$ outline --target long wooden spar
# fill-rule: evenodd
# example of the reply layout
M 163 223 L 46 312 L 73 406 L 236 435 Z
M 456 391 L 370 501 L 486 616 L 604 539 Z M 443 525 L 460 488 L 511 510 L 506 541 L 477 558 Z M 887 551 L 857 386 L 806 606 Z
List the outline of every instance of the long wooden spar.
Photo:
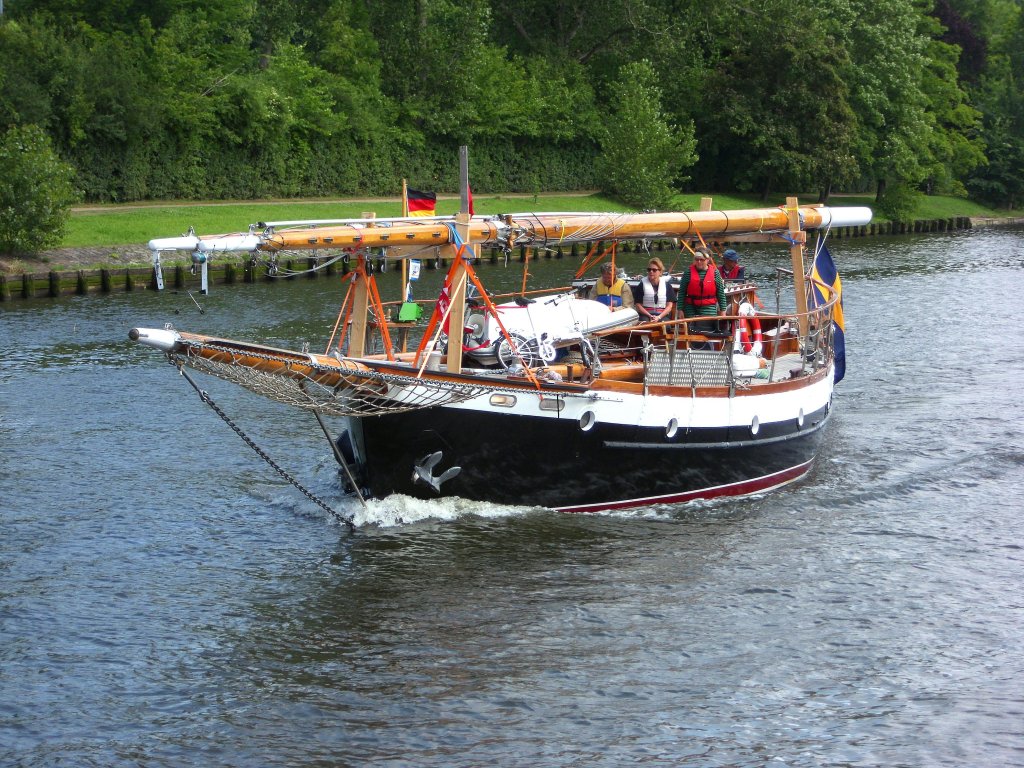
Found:
M 650 213 L 535 213 L 473 218 L 464 227 L 463 239 L 465 243 L 508 247 L 521 244 L 684 237 L 700 235 L 705 238 L 721 236 L 793 231 L 788 206 L 761 209 Z M 150 241 L 151 250 L 254 251 L 311 250 L 329 248 L 373 248 L 403 246 L 425 247 L 450 244 L 452 237 L 448 224 L 442 219 L 414 223 L 406 219 L 377 219 L 336 225 L 310 226 L 241 234 L 199 237 L 189 236 Z M 798 207 L 799 227 L 803 229 L 867 224 L 871 218 L 871 209 L 855 207 L 837 208 L 810 205 Z
M 736 233 L 784 231 L 790 227 L 789 213 L 783 208 L 638 214 L 535 214 L 486 219 L 475 218 L 469 223 L 466 242 L 484 245 L 513 244 L 517 241 L 531 242 L 542 241 L 612 240 L 681 237 L 699 234 L 705 237 Z M 427 245 L 448 244 L 450 237 L 449 228 L 442 223 L 427 225 L 400 223 L 389 227 L 349 225 L 277 232 L 266 237 L 262 250 L 297 250 L 330 247 L 379 247 L 401 245 Z M 831 220 L 831 209 L 803 205 L 799 210 L 803 229 L 815 229 Z

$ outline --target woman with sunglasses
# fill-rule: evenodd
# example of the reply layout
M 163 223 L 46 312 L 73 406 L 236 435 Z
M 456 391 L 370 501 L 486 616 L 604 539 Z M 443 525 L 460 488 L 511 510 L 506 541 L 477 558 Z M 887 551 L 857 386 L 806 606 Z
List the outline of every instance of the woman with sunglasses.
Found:
M 676 291 L 670 284 L 668 277 L 664 275 L 664 265 L 660 258 L 655 257 L 650 260 L 647 266 L 646 275 L 633 290 L 635 308 L 639 314 L 641 322 L 664 320 L 670 320 L 675 305 Z
M 684 317 L 712 317 L 725 314 L 726 306 L 725 284 L 721 275 L 712 262 L 709 251 L 702 247 L 694 252 L 693 260 L 688 273 L 684 274 L 681 289 L 683 296 L 682 304 Z M 700 321 L 689 325 L 690 330 L 697 333 L 715 332 L 717 324 L 713 321 Z

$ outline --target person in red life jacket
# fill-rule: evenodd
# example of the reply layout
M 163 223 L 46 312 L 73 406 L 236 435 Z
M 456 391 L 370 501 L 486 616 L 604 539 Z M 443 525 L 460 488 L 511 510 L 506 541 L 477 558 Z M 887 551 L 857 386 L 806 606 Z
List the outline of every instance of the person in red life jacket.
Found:
M 632 308 L 634 304 L 633 294 L 626 281 L 615 275 L 613 264 L 607 262 L 601 266 L 601 276 L 587 293 L 585 298 L 598 301 L 610 307 L 613 311 L 624 308 Z
M 720 273 L 725 280 L 741 280 L 745 279 L 745 268 L 739 264 L 739 255 L 734 249 L 726 249 L 723 254 L 723 263 L 719 268 Z
M 676 298 L 676 291 L 670 284 L 669 278 L 664 273 L 664 263 L 656 257 L 650 260 L 647 267 L 647 274 L 633 290 L 633 296 L 636 309 L 640 317 L 641 322 L 663 320 L 671 320 Z
M 684 273 L 680 285 L 680 291 L 683 295 L 682 303 L 684 317 L 711 317 L 725 313 L 726 305 L 725 283 L 722 276 L 712 263 L 709 252 L 703 247 L 696 250 L 688 273 Z M 688 325 L 688 331 L 696 333 L 707 333 L 717 330 L 717 323 L 713 321 L 701 321 Z

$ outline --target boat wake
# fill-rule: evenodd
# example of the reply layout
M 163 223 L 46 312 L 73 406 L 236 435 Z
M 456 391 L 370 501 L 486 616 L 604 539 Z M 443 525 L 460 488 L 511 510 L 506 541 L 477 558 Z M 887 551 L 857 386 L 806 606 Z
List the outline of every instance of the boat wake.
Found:
M 357 529 L 391 529 L 416 526 L 425 523 L 448 523 L 471 519 L 496 520 L 521 517 L 532 514 L 559 514 L 547 508 L 527 505 L 504 505 L 452 496 L 427 500 L 396 493 L 381 499 L 368 499 L 363 503 L 355 496 L 338 496 L 336 488 L 330 488 L 331 481 L 326 481 L 313 490 L 342 517 L 349 518 Z M 760 499 L 764 494 L 749 494 L 740 499 L 729 497 L 691 500 L 686 502 L 662 503 L 624 509 L 587 512 L 581 517 L 662 522 L 675 522 L 748 515 L 749 511 L 744 501 Z M 271 488 L 249 488 L 250 496 L 265 504 L 291 509 L 294 513 L 328 521 L 340 525 L 341 521 L 310 503 L 305 502 L 286 486 L 275 486 Z
M 364 507 L 357 499 L 346 500 L 344 511 L 352 514 L 354 524 L 358 527 L 372 526 L 382 528 L 402 527 L 424 522 L 450 522 L 465 518 L 477 518 L 492 519 L 521 516 L 539 510 L 535 507 L 492 504 L 452 496 L 431 500 L 424 500 L 400 494 L 393 494 L 381 499 L 368 499 Z

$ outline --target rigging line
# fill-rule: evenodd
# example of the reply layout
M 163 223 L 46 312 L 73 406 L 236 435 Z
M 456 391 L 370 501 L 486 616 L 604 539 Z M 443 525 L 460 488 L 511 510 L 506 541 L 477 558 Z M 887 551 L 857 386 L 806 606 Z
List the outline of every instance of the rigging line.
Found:
M 380 294 L 375 279 L 371 274 L 366 276 L 365 263 L 365 257 L 360 257 L 358 265 L 359 272 L 364 274 L 374 313 L 377 319 L 379 332 L 380 332 L 388 360 L 394 361 L 394 353 Z
M 314 415 L 325 436 L 330 444 L 335 457 L 339 464 L 342 466 L 355 494 L 361 503 L 364 510 L 368 511 L 368 506 L 348 464 L 342 453 L 340 448 L 332 437 L 322 416 L 318 409 L 313 409 Z M 304 386 L 305 381 L 298 384 L 300 390 L 305 391 Z
M 265 452 L 239 427 L 221 410 L 206 391 L 200 388 L 194 380 L 185 370 L 182 361 L 170 361 L 177 367 L 179 372 L 197 392 L 201 400 L 207 404 L 230 428 L 283 478 L 296 488 L 311 501 L 347 526 L 350 532 L 355 532 L 355 526 L 351 516 L 347 517 L 336 511 L 320 498 L 307 489 L 285 470 L 281 467 Z
M 507 339 L 511 347 L 523 366 L 525 375 L 535 387 L 540 388 L 540 384 L 513 342 L 512 336 L 505 327 L 496 308 L 472 266 L 463 256 L 466 247 L 454 224 L 448 223 L 453 243 L 456 247 L 455 262 L 452 269 L 457 263 L 461 262 L 463 267 L 462 278 L 470 280 L 477 289 L 485 304 L 487 311 L 491 314 L 505 339 Z M 521 295 L 525 295 L 526 272 L 524 276 L 523 290 Z M 529 257 L 527 252 L 527 266 Z M 449 304 L 448 311 L 452 308 Z M 421 366 L 420 376 L 423 370 Z
M 340 307 L 338 317 L 332 331 L 324 355 L 329 354 L 342 321 L 343 316 L 346 316 L 346 309 L 349 305 L 350 298 L 353 294 L 355 273 L 350 272 L 342 277 L 342 283 L 348 281 L 350 284 Z M 346 336 L 344 330 L 341 337 Z M 339 339 L 339 348 L 341 345 L 341 339 Z
M 343 258 L 345 254 L 341 253 L 320 264 L 318 264 L 308 269 L 302 270 L 278 270 L 278 275 L 286 277 L 312 273 L 317 272 L 333 265 Z M 264 260 L 264 265 L 269 264 L 269 260 Z
M 444 328 L 445 321 L 449 320 L 453 305 L 451 298 L 460 290 L 465 290 L 466 273 L 464 270 L 451 285 L 447 306 L 435 326 L 428 330 L 435 332 L 429 346 L 434 347 L 437 343 Z M 417 379 L 422 378 L 425 369 L 429 361 L 429 353 L 424 355 L 416 376 Z M 449 332 L 449 343 L 457 343 L 461 343 L 461 339 L 453 337 Z M 459 263 L 458 256 L 453 263 L 453 268 Z M 428 334 L 424 334 L 425 341 Z M 421 340 L 421 349 L 423 345 Z

